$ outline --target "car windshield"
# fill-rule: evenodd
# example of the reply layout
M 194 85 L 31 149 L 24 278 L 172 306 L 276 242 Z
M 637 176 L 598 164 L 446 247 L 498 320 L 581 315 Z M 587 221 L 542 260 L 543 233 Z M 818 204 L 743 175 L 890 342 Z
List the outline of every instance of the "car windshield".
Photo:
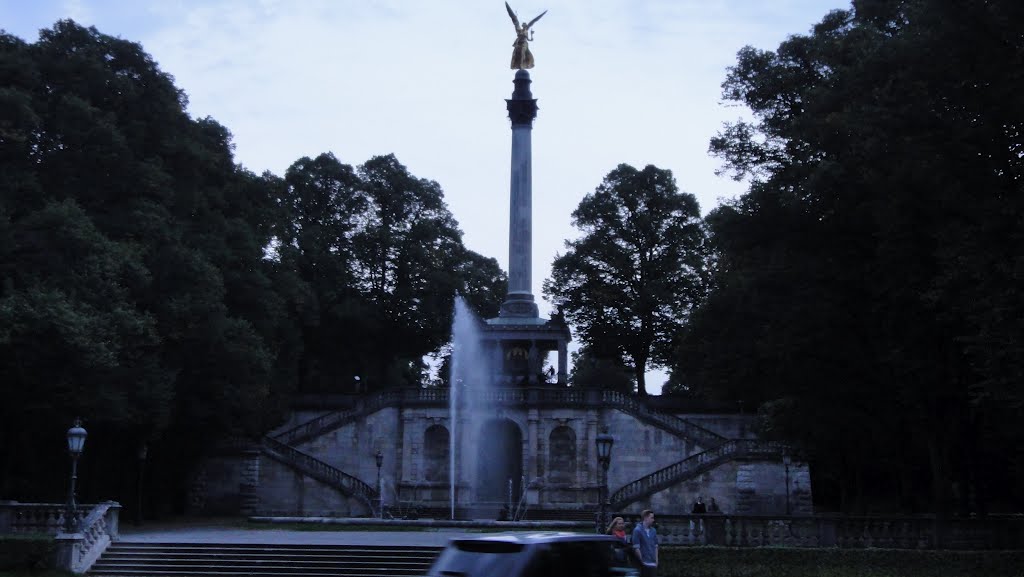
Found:
M 445 549 L 434 564 L 430 574 L 435 577 L 498 577 L 508 573 L 513 564 L 514 556 L 525 548 L 522 544 L 498 541 L 477 540 L 453 541 L 450 547 Z

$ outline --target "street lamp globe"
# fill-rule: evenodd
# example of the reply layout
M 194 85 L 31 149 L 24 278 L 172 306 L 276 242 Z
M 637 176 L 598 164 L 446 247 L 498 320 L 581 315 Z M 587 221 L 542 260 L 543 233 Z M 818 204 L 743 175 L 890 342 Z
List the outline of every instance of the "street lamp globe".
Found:
M 67 430 L 67 439 L 68 449 L 71 456 L 77 458 L 82 454 L 86 438 L 88 433 L 81 425 L 81 420 L 77 418 L 72 427 Z

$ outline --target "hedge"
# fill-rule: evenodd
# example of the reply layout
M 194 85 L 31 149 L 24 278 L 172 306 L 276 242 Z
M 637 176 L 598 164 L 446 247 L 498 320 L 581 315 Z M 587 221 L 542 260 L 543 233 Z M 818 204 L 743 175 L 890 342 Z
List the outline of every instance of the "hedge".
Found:
M 54 554 L 54 539 L 52 535 L 38 534 L 20 534 L 16 535 L 0 535 L 0 571 L 43 571 L 51 568 Z
M 1024 577 L 1024 551 L 953 551 L 869 549 L 726 548 L 722 547 L 663 547 L 659 553 L 658 577 Z

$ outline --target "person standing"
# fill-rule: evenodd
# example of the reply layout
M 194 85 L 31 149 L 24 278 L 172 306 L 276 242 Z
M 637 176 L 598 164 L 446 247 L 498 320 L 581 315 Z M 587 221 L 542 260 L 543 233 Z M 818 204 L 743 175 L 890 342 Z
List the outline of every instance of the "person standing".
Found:
M 721 510 L 714 497 L 712 497 L 709 505 L 708 510 L 711 513 L 721 513 Z
M 692 507 L 691 514 L 705 514 L 707 511 L 706 505 L 702 501 L 702 497 L 698 496 Z
M 632 546 L 634 552 L 641 564 L 640 577 L 655 577 L 658 563 L 658 544 L 657 533 L 653 526 L 654 520 L 654 512 L 650 510 L 644 510 L 641 514 L 641 520 L 632 531 Z
M 623 518 L 616 516 L 607 527 L 606 534 L 619 538 L 622 542 L 624 546 L 613 548 L 613 556 L 616 563 L 623 566 L 628 566 L 628 560 L 627 555 L 628 551 L 625 546 L 627 544 L 626 524 Z
M 606 534 L 620 538 L 624 542 L 626 542 L 626 524 L 623 518 L 617 516 L 611 521 L 606 530 Z

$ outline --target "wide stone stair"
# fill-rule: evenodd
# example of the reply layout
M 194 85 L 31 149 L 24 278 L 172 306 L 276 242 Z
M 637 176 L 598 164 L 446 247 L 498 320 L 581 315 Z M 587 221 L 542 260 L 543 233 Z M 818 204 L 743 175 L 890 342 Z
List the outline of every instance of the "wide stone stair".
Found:
M 733 439 L 720 444 L 711 449 L 690 456 L 676 463 L 647 475 L 625 485 L 611 494 L 609 501 L 613 511 L 621 510 L 630 504 L 655 493 L 684 482 L 731 460 L 756 458 L 758 459 L 781 460 L 786 448 L 784 444 L 748 439 Z
M 263 439 L 262 449 L 263 453 L 336 489 L 345 495 L 360 498 L 372 510 L 373 504 L 379 497 L 378 491 L 367 483 L 332 466 L 302 451 L 268 436 Z
M 409 546 L 393 547 L 383 546 L 270 544 L 139 543 L 119 542 L 111 545 L 87 574 L 98 577 L 107 576 L 132 577 L 152 576 L 173 577 L 213 576 L 237 576 L 246 575 L 267 577 L 290 576 L 373 577 L 411 577 L 425 575 L 441 549 L 437 547 Z
M 727 441 L 726 437 L 680 417 L 654 410 L 632 395 L 623 393 L 619 391 L 606 390 L 602 392 L 602 400 L 606 405 L 614 407 L 643 421 L 658 427 L 681 438 L 688 438 L 705 448 L 713 448 L 723 444 Z

